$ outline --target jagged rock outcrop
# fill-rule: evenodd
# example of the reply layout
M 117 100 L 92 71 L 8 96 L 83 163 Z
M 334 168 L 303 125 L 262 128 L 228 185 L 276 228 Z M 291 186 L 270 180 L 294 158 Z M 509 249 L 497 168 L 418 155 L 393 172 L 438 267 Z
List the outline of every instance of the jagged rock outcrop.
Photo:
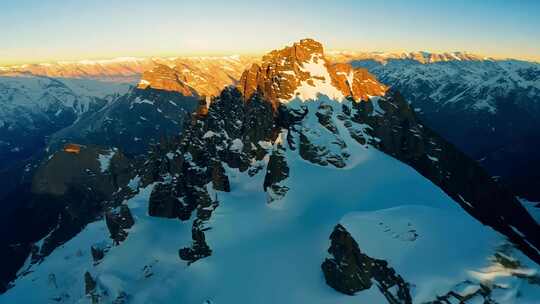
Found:
M 118 244 L 126 239 L 128 233 L 126 230 L 132 227 L 135 222 L 128 206 L 123 204 L 118 207 L 114 209 L 108 211 L 105 215 L 106 224 L 110 234 L 111 239 L 113 240 L 115 244 Z
M 89 298 L 90 298 L 92 304 L 97 304 L 101 301 L 99 301 L 100 297 L 97 291 L 97 283 L 96 281 L 88 271 L 84 274 L 85 295 Z
M 281 183 L 289 176 L 289 168 L 286 161 L 285 157 L 283 154 L 283 149 L 279 144 L 272 152 L 269 158 L 268 164 L 263 186 L 265 191 L 269 194 L 268 198 L 269 202 L 271 202 L 276 199 L 283 198 L 289 189 L 289 188 Z
M 340 91 L 344 93 L 344 96 L 350 96 L 355 100 L 366 100 L 373 96 L 380 96 L 384 95 L 388 88 L 388 87 L 380 83 L 375 76 L 368 72 L 368 70 L 364 68 L 353 68 L 350 64 L 342 63 L 335 63 L 328 67 L 330 75 L 332 75 L 333 83 Z
M 348 295 L 353 295 L 358 292 L 368 289 L 375 283 L 390 304 L 411 304 L 412 302 L 408 283 L 388 265 L 387 261 L 372 258 L 361 252 L 356 242 L 343 226 L 338 224 L 334 229 L 330 237 L 331 245 L 327 252 L 331 255 L 321 265 L 327 284 L 338 291 Z
M 173 218 L 179 217 L 182 204 L 175 194 L 173 187 L 170 185 L 160 183 L 156 185 L 152 191 L 149 201 L 149 205 L 148 209 L 149 215 L 158 217 Z
M 211 228 L 207 226 L 207 222 L 210 218 L 214 210 L 218 207 L 219 203 L 216 201 L 202 205 L 199 205 L 197 212 L 197 218 L 193 221 L 192 228 L 192 245 L 189 247 L 183 248 L 179 250 L 179 257 L 183 260 L 188 261 L 188 265 L 202 258 L 210 256 L 213 253 L 206 241 L 205 232 Z
M 246 98 L 251 97 L 255 92 L 259 92 L 264 98 L 271 101 L 275 110 L 279 102 L 286 102 L 298 96 L 302 99 L 309 99 L 318 97 L 312 91 L 319 89 L 321 94 L 327 95 L 332 98 L 343 98 L 351 95 L 355 100 L 365 99 L 369 96 L 379 96 L 384 94 L 387 88 L 381 84 L 370 74 L 364 69 L 353 69 L 349 64 L 338 64 L 334 65 L 325 57 L 322 44 L 312 39 L 303 39 L 289 47 L 273 51 L 264 56 L 261 64 L 254 64 L 244 72 L 239 82 L 239 89 Z
M 221 191 L 230 192 L 230 185 L 229 180 L 221 163 L 222 162 L 214 161 L 211 166 L 211 171 L 213 188 L 216 190 Z
M 92 276 L 89 272 L 85 272 L 84 276 L 85 286 L 85 294 L 89 295 L 93 294 L 96 290 L 97 284 L 93 277 Z
M 95 264 L 99 263 L 104 257 L 105 255 L 106 248 L 103 247 L 105 246 L 101 246 L 96 244 L 97 245 L 92 245 L 90 248 L 92 258 Z

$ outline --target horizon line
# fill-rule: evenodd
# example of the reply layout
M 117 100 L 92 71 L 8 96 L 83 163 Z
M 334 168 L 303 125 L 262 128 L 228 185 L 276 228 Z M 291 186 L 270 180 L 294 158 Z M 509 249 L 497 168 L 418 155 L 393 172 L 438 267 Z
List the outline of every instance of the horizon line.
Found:
M 66 64 L 83 64 L 104 63 L 117 61 L 122 62 L 134 60 L 168 59 L 173 60 L 177 58 L 214 58 L 238 56 L 241 57 L 250 57 L 261 56 L 273 50 L 261 50 L 257 51 L 226 51 L 190 52 L 173 54 L 172 52 L 159 55 L 157 54 L 152 55 L 100 56 L 79 57 L 76 59 L 65 59 L 23 60 L 10 63 L 0 63 L 0 68 L 9 68 L 22 67 L 26 65 Z M 394 55 L 420 53 L 437 54 L 453 54 L 460 53 L 480 57 L 486 60 L 490 59 L 499 61 L 508 60 L 516 60 L 536 63 L 540 63 L 540 58 L 530 58 L 518 56 L 500 56 L 486 55 L 473 52 L 459 50 L 449 51 L 410 50 L 394 50 L 384 51 L 382 50 L 366 51 L 355 49 L 336 48 L 325 50 L 325 53 L 334 53 L 345 52 L 360 54 L 389 54 Z

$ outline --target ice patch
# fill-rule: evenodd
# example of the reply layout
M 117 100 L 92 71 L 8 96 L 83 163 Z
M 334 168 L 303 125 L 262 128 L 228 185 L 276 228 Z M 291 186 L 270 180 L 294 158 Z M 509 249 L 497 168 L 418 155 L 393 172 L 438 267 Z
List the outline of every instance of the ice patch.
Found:
M 100 165 L 100 169 L 102 173 L 106 172 L 109 168 L 110 167 L 110 163 L 115 154 L 116 154 L 116 150 L 114 148 L 113 150 L 109 150 L 106 154 L 99 154 L 98 156 L 98 160 Z

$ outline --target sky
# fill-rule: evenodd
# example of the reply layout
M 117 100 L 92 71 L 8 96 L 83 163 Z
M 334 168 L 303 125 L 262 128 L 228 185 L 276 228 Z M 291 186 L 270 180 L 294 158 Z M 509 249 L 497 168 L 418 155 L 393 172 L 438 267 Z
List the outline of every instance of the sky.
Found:
M 323 43 L 327 49 L 367 51 L 465 51 L 493 57 L 509 57 L 540 61 L 540 0 L 457 0 L 449 1 L 427 0 L 325 0 L 264 1 L 230 0 L 226 1 L 208 0 L 187 1 L 179 0 L 46 0 L 0 0 L 0 65 L 68 60 L 113 58 L 127 56 L 154 56 L 209 55 L 260 53 L 281 47 L 302 38 L 314 38 Z

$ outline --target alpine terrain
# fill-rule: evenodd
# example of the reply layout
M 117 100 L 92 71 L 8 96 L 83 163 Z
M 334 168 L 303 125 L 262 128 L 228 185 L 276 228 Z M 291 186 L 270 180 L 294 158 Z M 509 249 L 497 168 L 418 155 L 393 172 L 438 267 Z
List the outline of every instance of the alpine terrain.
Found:
M 476 162 L 419 120 L 429 116 L 440 103 L 426 100 L 421 113 L 409 102 L 415 88 L 402 90 L 382 69 L 373 69 L 382 82 L 360 65 L 333 62 L 318 41 L 305 39 L 245 64 L 244 71 L 221 83 L 211 78 L 195 83 L 182 77 L 183 67 L 156 63 L 143 73 L 137 86 L 51 137 L 68 138 L 71 144 L 49 152 L 33 173 L 26 207 L 16 211 L 14 229 L 25 232 L 10 244 L 12 274 L 0 303 L 344 303 L 499 303 L 537 303 L 540 298 L 540 226 L 508 188 L 494 179 Z M 152 145 L 146 154 L 136 137 Z M 491 106 L 480 107 L 490 116 Z
M 540 110 L 540 63 L 508 59 L 500 60 L 460 52 L 440 54 L 422 52 L 397 54 L 387 53 L 333 53 L 337 60 L 349 62 L 354 66 L 367 68 L 382 82 L 400 91 L 416 110 L 418 115 L 426 124 L 480 163 L 491 175 L 507 184 L 520 196 L 536 201 L 540 200 L 540 176 L 537 169 L 540 164 L 538 153 L 540 138 L 539 128 Z

